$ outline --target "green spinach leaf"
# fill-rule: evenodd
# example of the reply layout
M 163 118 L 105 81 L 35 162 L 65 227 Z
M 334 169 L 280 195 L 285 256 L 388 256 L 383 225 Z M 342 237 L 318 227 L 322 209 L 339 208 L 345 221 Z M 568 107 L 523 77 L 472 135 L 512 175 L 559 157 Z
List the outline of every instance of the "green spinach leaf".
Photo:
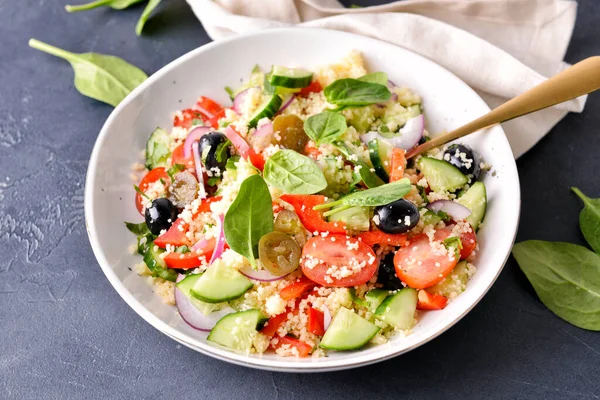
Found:
M 365 184 L 369 188 L 374 188 L 380 186 L 384 184 L 383 180 L 377 176 L 375 172 L 371 170 L 372 166 L 368 164 L 352 151 L 351 147 L 347 143 L 341 142 L 333 143 L 339 151 L 351 162 L 357 167 L 355 171 L 357 170 L 360 177 Z
M 161 0 L 149 0 L 138 21 L 135 30 L 137 35 L 140 36 L 145 25 L 147 21 L 151 14 L 158 5 L 160 4 Z
M 135 235 L 138 236 L 142 236 L 147 234 L 150 232 L 147 226 L 146 222 L 139 223 L 137 224 L 135 223 L 125 222 L 127 229 Z
M 600 199 L 593 199 L 586 196 L 577 188 L 573 187 L 572 189 L 583 202 L 584 204 L 584 209 L 580 212 L 579 220 L 580 228 L 585 238 L 589 244 L 596 253 L 600 254 Z
M 261 237 L 273 230 L 273 213 L 271 196 L 267 185 L 260 175 L 252 175 L 244 180 L 241 185 L 237 196 L 227 212 L 224 219 L 224 232 L 226 240 L 231 249 L 243 256 L 247 258 L 251 265 L 256 269 L 256 258 L 258 254 L 258 244 Z
M 327 187 L 327 182 L 321 170 L 313 160 L 292 150 L 286 149 L 277 152 L 266 161 L 264 169 L 264 180 L 271 185 L 280 189 L 286 193 L 293 194 L 313 194 L 319 192 Z
M 345 117 L 337 112 L 326 111 L 312 116 L 307 119 L 304 124 L 304 129 L 307 135 L 318 145 L 325 143 L 332 143 L 339 139 L 339 137 L 345 133 L 347 129 L 347 125 Z
M 31 47 L 66 60 L 72 65 L 75 75 L 74 84 L 78 91 L 84 95 L 106 103 L 116 107 L 133 89 L 147 79 L 147 75 L 140 69 L 117 57 L 93 53 L 84 53 L 78 54 L 69 52 L 31 38 L 29 43 Z
M 349 78 L 341 79 L 335 81 L 324 89 L 324 94 L 328 102 L 336 105 L 340 107 L 353 107 L 364 106 L 384 102 L 390 99 L 391 93 L 387 86 L 377 83 L 367 82 L 356 79 Z
M 526 241 L 515 245 L 512 252 L 519 265 L 533 286 L 542 303 L 559 317 L 576 326 L 585 329 L 600 331 L 600 256 L 584 247 L 568 243 L 536 241 Z
M 323 214 L 326 216 L 330 215 L 334 211 L 345 209 L 355 206 L 370 207 L 385 205 L 402 198 L 411 191 L 412 187 L 407 177 L 402 179 L 391 183 L 386 184 L 370 189 L 359 191 L 355 191 L 336 201 L 323 204 L 314 207 L 315 210 L 330 208 L 339 205 L 344 205 L 346 208 L 341 207 L 329 213 Z
M 89 10 L 99 7 L 104 6 L 108 6 L 112 8 L 117 10 L 121 10 L 140 2 L 144 0 L 97 0 L 91 2 L 79 5 L 66 5 L 65 8 L 67 12 L 73 12 Z
M 388 82 L 388 77 L 386 73 L 384 72 L 375 72 L 363 76 L 359 78 L 358 79 L 358 80 L 366 82 L 376 83 L 382 85 L 387 86 Z

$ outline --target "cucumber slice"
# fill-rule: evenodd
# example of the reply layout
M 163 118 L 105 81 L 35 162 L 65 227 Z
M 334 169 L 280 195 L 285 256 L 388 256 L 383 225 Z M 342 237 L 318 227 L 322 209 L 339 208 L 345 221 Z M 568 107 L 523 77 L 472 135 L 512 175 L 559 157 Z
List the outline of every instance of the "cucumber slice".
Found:
M 166 166 L 167 161 L 171 154 L 170 147 L 171 139 L 167 131 L 157 127 L 152 133 L 149 138 L 146 145 L 146 167 L 149 169 Z
M 477 230 L 485 215 L 487 206 L 487 195 L 485 185 L 481 182 L 476 182 L 460 197 L 455 201 L 471 210 L 471 214 L 467 217 L 466 221 L 470 223 L 476 231 Z
M 193 297 L 190 293 L 195 284 L 202 274 L 191 274 L 176 284 L 177 288 L 187 297 L 196 308 L 204 314 L 207 315 L 221 308 L 221 304 L 210 303 L 204 302 Z
M 418 163 L 419 168 L 423 174 L 433 191 L 437 192 L 441 192 L 445 191 L 452 192 L 466 184 L 468 182 L 468 178 L 455 167 L 446 161 L 428 157 L 422 157 Z
M 371 161 L 375 169 L 376 173 L 380 178 L 386 182 L 388 182 L 389 178 L 391 163 L 391 158 L 393 146 L 389 142 L 382 140 L 372 139 L 368 144 L 369 153 Z
M 415 104 L 408 107 L 408 108 L 410 115 L 411 118 L 418 116 L 418 115 L 422 114 L 422 108 L 420 104 Z
M 271 85 L 286 88 L 303 88 L 309 85 L 312 81 L 313 73 L 302 69 L 293 68 L 289 68 L 281 66 L 273 66 L 269 82 Z
M 340 221 L 345 223 L 349 231 L 355 232 L 358 231 L 369 231 L 370 227 L 370 211 L 368 207 L 355 206 L 335 213 L 329 216 L 328 220 L 334 222 Z M 347 207 L 342 205 L 332 209 L 332 211 L 339 207 Z
M 220 319 L 211 331 L 207 339 L 211 341 L 229 348 L 235 350 L 247 352 L 252 348 L 253 341 L 257 334 L 257 326 L 267 320 L 258 309 L 250 309 L 250 310 L 242 311 L 229 314 Z
M 373 289 L 366 293 L 365 298 L 368 303 L 368 308 L 370 312 L 375 313 L 380 304 L 382 303 L 389 294 L 389 290 L 379 289 Z
M 264 85 L 264 91 L 268 94 L 288 95 L 297 93 L 301 91 L 301 89 L 295 88 L 288 88 L 277 86 L 270 84 L 271 74 L 269 73 L 265 75 L 264 80 L 263 87 Z
M 467 261 L 464 260 L 459 262 L 449 275 L 443 280 L 437 284 L 427 289 L 428 292 L 441 295 L 450 298 L 462 293 L 466 289 L 469 276 Z
M 222 260 L 216 260 L 208 269 L 196 282 L 190 291 L 192 296 L 202 301 L 209 303 L 218 303 L 235 299 L 241 296 L 253 286 L 252 282 L 238 271 L 228 266 Z
M 326 349 L 339 350 L 349 350 L 358 349 L 362 347 L 366 344 L 379 332 L 380 328 L 371 322 L 361 317 L 347 308 L 341 307 L 336 314 L 322 339 L 319 346 Z
M 362 299 L 356 295 L 356 291 L 355 288 L 350 288 L 349 292 L 352 300 L 355 304 L 365 307 L 368 307 L 369 304 L 367 300 L 366 299 Z
M 412 327 L 417 305 L 417 290 L 410 288 L 404 288 L 395 294 L 388 297 L 380 304 L 375 313 L 376 317 L 398 329 L 406 330 Z
M 177 272 L 173 270 L 168 268 L 164 260 L 159 256 L 165 251 L 157 247 L 152 241 L 146 248 L 143 259 L 148 268 L 152 272 L 152 276 L 175 282 L 177 278 Z
M 249 127 L 254 129 L 257 125 L 258 121 L 264 118 L 268 118 L 271 119 L 279 110 L 282 104 L 282 98 L 278 95 L 272 95 L 261 104 L 258 108 L 256 113 L 254 114 L 249 123 Z

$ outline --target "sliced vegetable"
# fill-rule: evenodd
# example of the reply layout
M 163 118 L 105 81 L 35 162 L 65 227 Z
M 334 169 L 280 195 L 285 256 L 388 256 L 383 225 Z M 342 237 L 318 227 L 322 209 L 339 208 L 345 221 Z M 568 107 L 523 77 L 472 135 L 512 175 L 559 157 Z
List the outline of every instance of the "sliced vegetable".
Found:
M 167 245 L 177 246 L 181 246 L 186 245 L 190 246 L 192 245 L 189 240 L 185 234 L 189 226 L 179 217 L 172 225 L 168 231 L 157 237 L 153 244 L 157 245 L 160 248 L 166 248 Z
M 280 291 L 280 297 L 284 300 L 290 300 L 298 298 L 316 286 L 315 282 L 304 276 L 299 278 L 299 279 L 285 287 Z
M 253 341 L 257 334 L 257 327 L 266 320 L 263 314 L 258 309 L 249 309 L 251 310 L 241 311 L 229 314 L 220 319 L 210 333 L 207 339 L 211 341 L 237 351 L 247 352 L 252 348 Z
M 222 106 L 213 100 L 209 98 L 201 95 L 197 102 L 197 106 L 202 110 L 206 111 L 207 114 L 213 117 L 223 112 L 224 110 L 223 106 Z
M 405 288 L 388 297 L 380 304 L 375 313 L 376 317 L 398 329 L 405 330 L 410 329 L 413 325 L 418 300 L 417 291 L 411 288 Z
M 276 315 L 272 317 L 266 322 L 264 327 L 260 331 L 260 333 L 270 338 L 274 336 L 282 325 L 286 322 L 288 318 L 288 312 L 290 311 L 286 309 L 283 313 Z
M 311 84 L 313 74 L 312 72 L 296 68 L 289 68 L 282 66 L 274 65 L 271 71 L 269 81 L 271 85 L 287 88 L 303 88 Z
M 451 296 L 455 296 L 465 291 L 469 277 L 469 271 L 467 261 L 460 261 L 447 277 L 446 277 L 440 282 L 435 285 L 428 288 L 427 292 L 437 294 L 447 298 Z
M 312 307 L 307 307 L 307 319 L 308 317 L 307 326 L 307 330 L 312 333 L 319 336 L 323 336 L 325 334 L 324 321 L 324 313 Z
M 238 132 L 235 131 L 231 125 L 230 125 L 225 129 L 224 133 L 227 137 L 232 143 L 237 150 L 241 157 L 245 158 L 249 161 L 257 168 L 261 171 L 264 169 L 265 161 L 263 157 L 259 154 L 254 151 L 254 149 L 249 146 L 245 139 L 240 136 Z
M 216 260 L 198 280 L 193 287 L 190 292 L 193 297 L 208 303 L 218 303 L 235 299 L 241 296 L 253 286 L 252 282 L 238 271 L 222 262 L 221 260 Z
M 201 274 L 196 274 L 186 275 L 180 274 L 177 279 L 175 294 L 175 299 L 178 310 L 182 318 L 187 324 L 200 331 L 209 332 L 222 317 L 230 313 L 235 312 L 232 308 L 219 304 L 205 303 L 190 296 L 190 291 L 196 281 L 200 278 Z
M 468 183 L 468 178 L 455 167 L 446 161 L 428 157 L 422 157 L 418 162 L 418 166 L 429 184 L 432 190 L 436 192 L 443 192 L 445 191 L 452 192 Z
M 171 154 L 170 147 L 171 139 L 168 132 L 160 128 L 156 128 L 149 137 L 146 147 L 146 167 L 149 169 L 153 169 L 159 167 L 167 167 L 167 161 Z
M 140 2 L 144 0 L 96 0 L 89 3 L 82 4 L 78 5 L 66 5 L 65 8 L 67 12 L 74 12 L 90 10 L 99 7 L 104 6 L 108 6 L 112 8 L 117 10 L 121 10 Z
M 362 242 L 371 247 L 375 245 L 384 246 L 394 246 L 396 247 L 405 245 L 407 241 L 407 234 L 391 234 L 383 232 L 379 230 L 372 230 L 367 232 L 362 233 L 357 236 Z
M 150 171 L 144 176 L 140 182 L 139 186 L 140 192 L 144 193 L 148 190 L 149 186 L 162 179 L 166 183 L 170 181 L 170 178 L 166 171 L 164 167 L 160 167 Z M 143 195 L 137 191 L 135 201 L 137 210 L 143 215 L 144 205 L 148 200 L 144 201 Z
M 468 258 L 475 249 L 477 245 L 477 238 L 474 230 L 470 225 L 469 227 L 470 229 L 460 233 L 460 244 L 459 248 L 460 252 L 460 258 L 464 259 Z M 451 225 L 437 231 L 434 236 L 436 240 L 444 241 L 448 239 L 452 233 L 453 226 L 455 225 Z
M 198 126 L 189 132 L 184 142 L 183 147 L 183 155 L 185 159 L 189 159 L 193 157 L 192 148 L 193 143 L 197 142 L 205 135 L 211 132 L 212 130 L 211 128 L 204 126 Z
M 455 221 L 459 221 L 467 219 L 470 216 L 471 212 L 468 208 L 456 202 L 448 200 L 439 200 L 434 202 L 427 205 L 428 209 L 436 213 L 441 211 L 449 216 Z
M 209 264 L 212 264 L 216 260 L 220 258 L 224 250 L 226 244 L 224 232 L 224 215 L 219 215 L 217 220 L 219 229 L 219 236 L 218 236 L 214 251 L 210 259 Z
M 163 258 L 168 268 L 181 269 L 191 269 L 199 267 L 200 265 L 205 264 L 211 259 L 215 244 L 215 239 L 210 239 L 202 249 L 197 250 L 182 254 L 177 252 L 168 254 Z
M 343 210 L 338 212 L 336 208 L 331 209 L 333 213 L 329 218 L 329 222 L 341 222 L 345 224 L 346 228 L 349 232 L 361 232 L 368 231 L 370 227 L 370 211 L 369 207 L 362 207 L 358 206 L 347 208 L 344 205 Z
M 375 312 L 379 306 L 385 299 L 389 294 L 389 290 L 379 289 L 372 289 L 365 294 L 365 299 L 368 303 L 368 308 L 371 313 L 375 313 Z
M 486 213 L 487 201 L 487 197 L 485 185 L 481 182 L 475 182 L 465 193 L 456 200 L 457 203 L 463 205 L 472 212 L 466 219 L 473 227 L 476 231 L 478 229 Z
M 302 224 L 309 232 L 321 232 L 340 233 L 345 234 L 346 232 L 345 224 L 341 222 L 328 222 L 324 220 L 321 213 L 313 209 L 314 207 L 325 203 L 325 196 L 319 195 L 291 195 L 285 194 L 280 197 L 280 199 L 292 205 Z
M 174 271 L 167 268 L 165 261 L 160 256 L 164 251 L 153 244 L 149 244 L 143 258 L 144 262 L 154 277 L 159 277 L 169 281 L 175 282 L 177 278 L 177 272 Z
M 280 280 L 286 277 L 288 274 L 280 275 L 274 275 L 269 271 L 265 269 L 261 269 L 257 270 L 253 269 L 250 265 L 246 265 L 243 269 L 238 270 L 245 276 L 250 279 L 263 282 L 270 282 Z
M 406 152 L 402 149 L 394 148 L 392 151 L 391 162 L 390 177 L 389 182 L 395 182 L 403 179 L 407 163 L 405 156 Z
M 279 276 L 287 275 L 298 268 L 301 253 L 301 249 L 297 242 L 285 233 L 272 231 L 266 234 L 260 239 L 258 249 L 261 265 L 274 275 Z
M 282 104 L 282 98 L 278 95 L 272 95 L 265 100 L 257 109 L 255 113 L 251 118 L 249 122 L 249 128 L 255 128 L 260 120 L 264 118 L 272 119 L 279 110 Z
M 430 293 L 424 290 L 418 290 L 418 297 L 417 310 L 439 310 L 443 309 L 447 305 L 448 299 L 440 294 Z
M 314 80 L 311 84 L 306 87 L 302 89 L 301 90 L 298 94 L 298 95 L 302 97 L 306 97 L 311 93 L 317 93 L 322 91 L 323 89 L 319 82 Z
M 386 141 L 374 139 L 368 142 L 369 155 L 377 174 L 383 181 L 388 182 L 390 179 L 389 175 L 391 171 L 392 161 L 392 146 Z
M 283 347 L 281 346 L 286 346 L 291 349 L 296 349 L 298 357 L 307 357 L 312 352 L 313 348 L 308 344 L 304 342 L 290 336 L 283 336 L 285 337 L 277 338 L 278 342 L 275 346 L 276 349 Z
M 236 95 L 233 101 L 233 105 L 232 107 L 235 112 L 239 114 L 242 114 L 242 108 L 244 104 L 246 98 L 251 88 L 250 88 L 243 90 Z
M 379 332 L 380 328 L 371 322 L 361 317 L 352 311 L 342 306 L 336 314 L 326 331 L 319 345 L 321 348 L 336 350 L 348 350 L 359 349 L 365 345 Z
M 296 115 L 292 114 L 286 115 L 279 115 L 273 119 L 273 131 L 278 144 L 288 149 L 297 151 L 298 153 L 302 152 L 309 141 L 309 139 L 304 130 L 304 121 Z

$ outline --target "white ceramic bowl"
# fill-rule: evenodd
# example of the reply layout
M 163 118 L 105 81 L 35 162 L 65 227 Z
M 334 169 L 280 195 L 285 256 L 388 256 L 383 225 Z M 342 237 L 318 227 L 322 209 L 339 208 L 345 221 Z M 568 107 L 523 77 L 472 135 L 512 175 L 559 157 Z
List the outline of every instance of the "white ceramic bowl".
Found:
M 280 29 L 261 32 L 205 45 L 177 59 L 153 75 L 129 95 L 111 114 L 101 131 L 92 153 L 87 174 L 85 194 L 85 211 L 87 228 L 94 253 L 107 278 L 125 301 L 143 318 L 159 330 L 181 343 L 202 353 L 228 362 L 257 368 L 280 371 L 309 372 L 344 369 L 381 361 L 414 349 L 441 334 L 468 313 L 490 288 L 506 262 L 517 230 L 520 204 L 519 182 L 515 162 L 503 130 L 498 126 L 464 139 L 491 165 L 494 172 L 485 175 L 489 204 L 485 222 L 478 235 L 480 247 L 476 262 L 478 268 L 466 291 L 453 301 L 442 311 L 425 313 L 408 337 L 396 337 L 387 344 L 350 352 L 329 352 L 328 357 L 300 359 L 279 357 L 274 355 L 249 356 L 232 352 L 207 342 L 206 335 L 191 328 L 184 323 L 173 306 L 164 305 L 145 280 L 127 268 L 141 261 L 139 255 L 131 255 L 128 248 L 135 240 L 122 221 L 142 221 L 134 205 L 134 193 L 130 176 L 130 165 L 135 162 L 149 135 L 156 126 L 171 127 L 173 112 L 192 105 L 201 94 L 226 104 L 230 102 L 223 87 L 239 85 L 256 63 L 267 69 L 273 64 L 312 67 L 337 61 L 354 49 L 362 51 L 370 71 L 385 71 L 396 84 L 409 86 L 422 96 L 429 133 L 455 128 L 487 112 L 489 108 L 477 94 L 458 78 L 429 60 L 401 48 L 376 40 L 341 32 L 313 29 Z

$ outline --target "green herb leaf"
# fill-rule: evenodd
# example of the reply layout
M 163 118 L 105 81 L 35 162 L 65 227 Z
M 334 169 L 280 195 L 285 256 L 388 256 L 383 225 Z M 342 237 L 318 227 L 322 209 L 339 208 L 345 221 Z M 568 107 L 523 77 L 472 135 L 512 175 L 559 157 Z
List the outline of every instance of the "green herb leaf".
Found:
M 600 199 L 593 199 L 586 196 L 577 188 L 573 187 L 572 189 L 583 202 L 584 204 L 584 209 L 580 212 L 579 220 L 580 228 L 586 240 L 596 253 L 600 254 Z
M 388 77 L 386 73 L 384 72 L 375 72 L 363 76 L 359 78 L 358 79 L 358 80 L 366 82 L 376 83 L 382 85 L 387 86 L 388 82 Z
M 175 250 L 176 254 L 177 253 L 185 254 L 190 252 L 190 250 L 187 245 L 181 245 L 183 246 L 178 246 Z
M 449 237 L 444 240 L 443 243 L 446 248 L 450 250 L 453 250 L 456 258 L 460 258 L 460 251 L 463 247 L 460 237 L 452 236 L 454 237 Z
M 600 331 L 600 256 L 584 247 L 568 243 L 536 241 L 526 241 L 515 245 L 512 252 L 519 265 L 533 286 L 542 303 L 559 317 L 576 326 L 585 329 Z
M 387 87 L 381 84 L 362 81 L 357 79 L 347 78 L 335 81 L 324 89 L 324 94 L 328 102 L 343 107 L 353 107 L 369 105 L 387 101 L 391 98 L 391 93 Z
M 181 171 L 183 171 L 185 168 L 186 167 L 182 164 L 174 164 L 172 167 L 167 170 L 167 173 L 171 179 L 172 180 L 174 179 L 174 175 Z
M 226 170 L 237 170 L 237 166 L 234 164 L 240 160 L 240 156 L 238 155 L 233 155 L 227 160 L 226 165 Z
M 418 191 L 420 196 L 425 204 L 427 204 L 429 203 L 426 191 L 426 188 L 422 186 L 416 185 Z
M 224 89 L 228 94 L 229 98 L 233 101 L 235 97 L 235 92 L 231 87 L 227 86 L 226 85 Z
M 210 186 L 216 186 L 221 179 L 221 177 L 215 176 L 208 178 L 207 184 Z
M 313 194 L 319 192 L 327 187 L 327 182 L 321 170 L 313 160 L 292 150 L 286 149 L 277 152 L 266 161 L 264 169 L 264 180 L 271 185 L 280 189 L 286 193 L 293 194 Z
M 117 10 L 121 10 L 140 2 L 144 0 L 98 0 L 79 5 L 66 5 L 65 8 L 67 12 L 73 12 L 89 10 L 103 6 L 108 6 L 112 8 Z
M 343 142 L 336 142 L 334 144 L 339 151 L 351 162 L 356 166 L 359 166 L 358 173 L 365 184 L 368 188 L 374 188 L 380 186 L 384 184 L 383 180 L 377 176 L 375 172 L 371 170 L 372 166 L 368 164 L 357 155 L 353 152 L 349 145 Z
M 31 38 L 28 46 L 64 59 L 70 63 L 75 73 L 74 85 L 81 94 L 106 103 L 116 107 L 129 93 L 146 79 L 147 75 L 140 69 L 117 57 L 93 53 L 84 53 L 78 54 L 69 52 L 47 44 Z
M 137 35 L 140 36 L 145 25 L 145 24 L 153 11 L 160 4 L 161 0 L 149 0 L 138 21 L 135 28 L 136 32 Z
M 385 205 L 402 198 L 409 193 L 412 188 L 410 182 L 406 177 L 402 179 L 391 183 L 386 184 L 370 189 L 354 192 L 336 201 L 323 204 L 313 207 L 314 210 L 319 210 L 334 207 L 341 204 L 347 206 L 338 208 L 341 211 L 353 206 L 372 207 Z M 335 210 L 324 214 L 326 216 L 331 215 Z
M 304 129 L 307 135 L 318 145 L 325 143 L 332 143 L 339 139 L 339 137 L 345 133 L 347 129 L 347 125 L 345 117 L 337 112 L 325 111 L 312 116 L 307 119 L 304 124 Z
M 224 219 L 224 232 L 226 240 L 231 249 L 243 256 L 247 258 L 251 265 L 256 269 L 256 259 L 258 252 L 258 244 L 261 237 L 273 230 L 273 218 L 272 199 L 267 185 L 260 175 L 252 175 L 244 180 L 241 185 L 237 196 L 227 212 Z
M 142 236 L 147 234 L 150 232 L 148 228 L 146 223 L 144 222 L 136 224 L 136 223 L 125 222 L 127 229 L 135 235 L 138 236 Z
M 133 185 L 135 191 L 148 200 L 150 200 L 149 196 L 146 195 L 137 185 Z

